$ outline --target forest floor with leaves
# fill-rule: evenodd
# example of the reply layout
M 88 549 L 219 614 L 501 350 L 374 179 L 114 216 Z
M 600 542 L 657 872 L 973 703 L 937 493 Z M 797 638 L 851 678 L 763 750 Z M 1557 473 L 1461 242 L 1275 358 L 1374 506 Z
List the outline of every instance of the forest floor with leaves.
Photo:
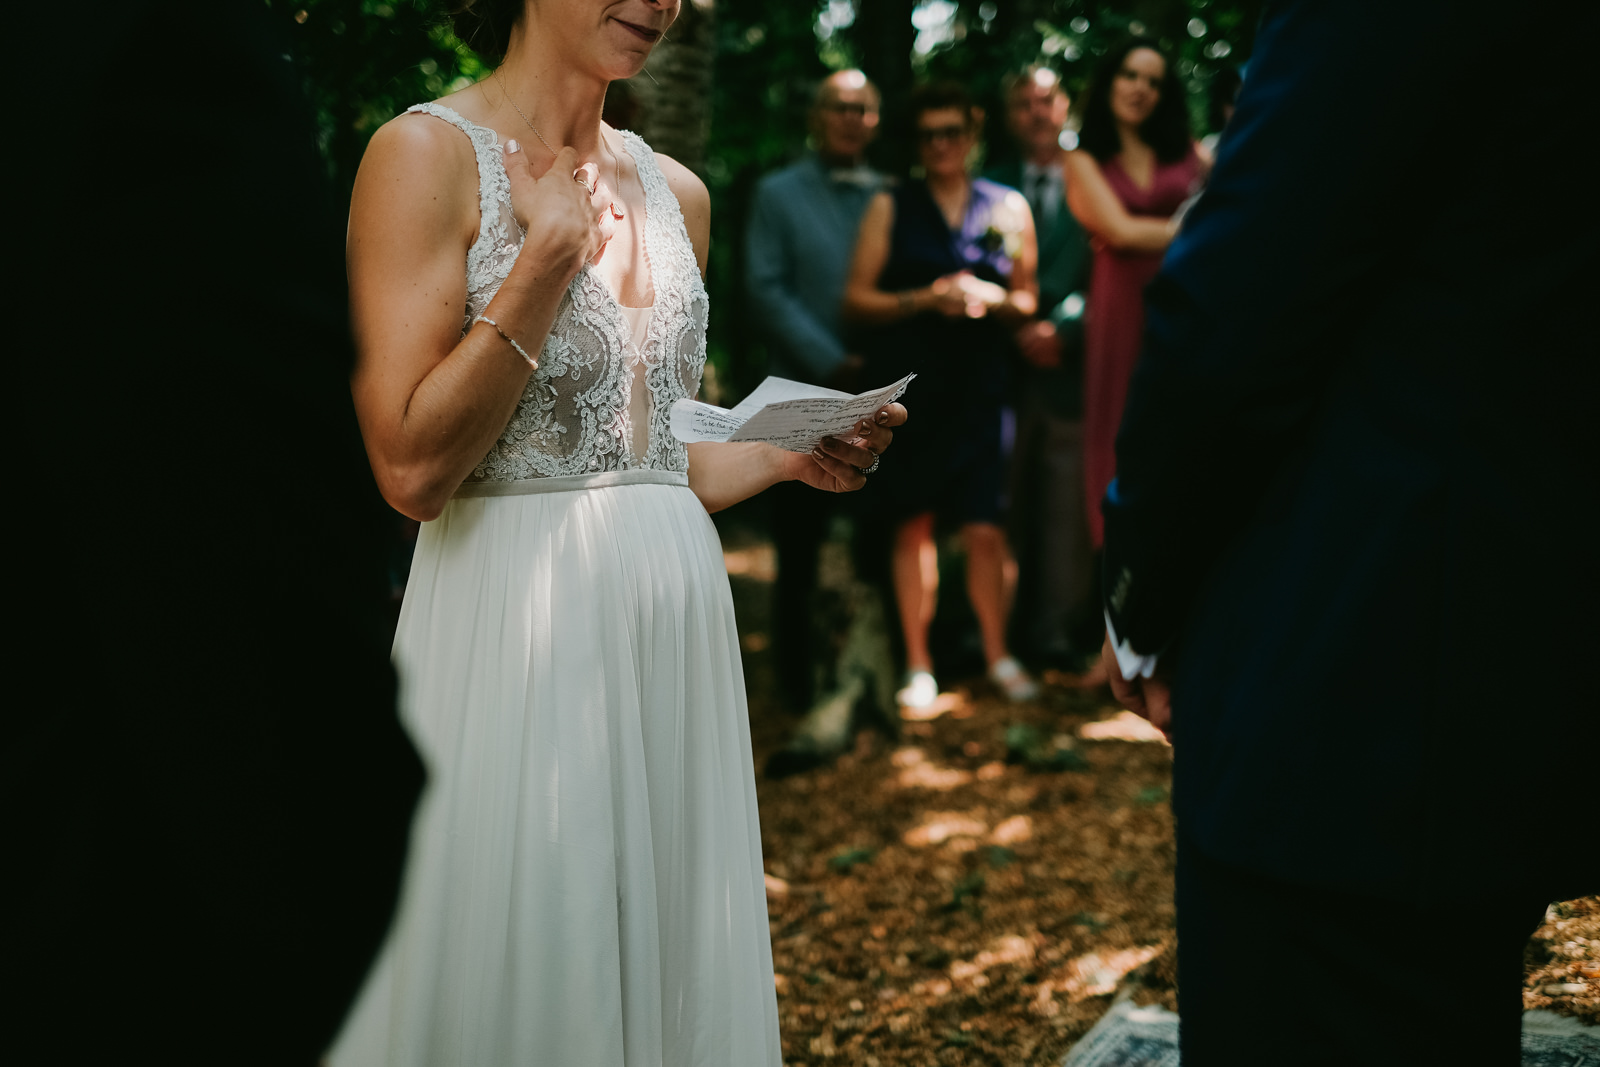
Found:
M 789 1065 L 1056 1065 L 1120 995 L 1177 1010 L 1173 892 L 1174 842 L 1170 803 L 1171 750 L 1156 732 L 1115 705 L 1106 687 L 1074 687 L 1070 677 L 1057 676 L 1037 702 L 1010 704 L 979 680 L 947 690 L 936 718 L 902 723 L 898 740 L 867 731 L 832 766 L 775 780 L 757 774 L 773 953 L 785 1062 Z M 1528 951 L 1524 1003 L 1600 1022 L 1600 897 L 1553 905 Z M 772 570 L 770 546 L 750 542 L 728 553 L 749 683 L 755 766 L 783 746 L 796 720 L 780 710 L 774 694 L 767 631 Z

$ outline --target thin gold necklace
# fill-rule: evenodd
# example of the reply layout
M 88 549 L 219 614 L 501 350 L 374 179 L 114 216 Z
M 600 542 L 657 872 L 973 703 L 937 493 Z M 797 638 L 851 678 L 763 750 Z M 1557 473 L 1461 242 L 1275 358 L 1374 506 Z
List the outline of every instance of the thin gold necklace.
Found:
M 493 75 L 505 99 L 511 105 L 542 144 L 555 156 L 557 152 L 538 130 L 516 102 L 510 95 L 499 76 L 499 71 L 497 67 Z M 601 139 L 607 150 L 613 157 L 616 182 L 613 193 L 620 196 L 620 157 L 609 144 L 602 133 Z M 609 206 L 609 210 L 614 220 L 620 221 L 625 218 L 624 213 L 618 210 L 614 199 Z

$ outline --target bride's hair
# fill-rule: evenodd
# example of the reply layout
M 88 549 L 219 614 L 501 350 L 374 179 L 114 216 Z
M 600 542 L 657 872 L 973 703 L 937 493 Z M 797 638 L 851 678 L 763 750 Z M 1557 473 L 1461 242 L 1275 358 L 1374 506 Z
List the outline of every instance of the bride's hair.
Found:
M 455 36 L 487 61 L 496 65 L 504 58 L 512 28 L 524 13 L 524 0 L 442 0 L 441 6 L 451 22 Z

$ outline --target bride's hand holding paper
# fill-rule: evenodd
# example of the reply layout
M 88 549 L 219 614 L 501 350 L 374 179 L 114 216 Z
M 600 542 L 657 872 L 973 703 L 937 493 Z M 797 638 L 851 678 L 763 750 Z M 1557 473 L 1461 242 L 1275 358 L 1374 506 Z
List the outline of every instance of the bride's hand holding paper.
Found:
M 907 409 L 899 403 L 890 403 L 856 426 L 854 435 L 847 439 L 836 437 L 825 438 L 812 452 L 804 454 L 783 452 L 786 480 L 797 480 L 818 489 L 830 492 L 848 492 L 858 490 L 866 484 L 868 471 L 875 468 L 879 458 L 893 442 L 893 427 L 902 425 L 908 417 Z
M 828 492 L 854 491 L 865 485 L 866 476 L 892 441 L 894 427 L 904 424 L 909 414 L 897 401 L 915 375 L 881 388 L 856 395 L 779 378 L 768 378 L 742 402 L 729 410 L 687 398 L 676 402 L 670 411 L 673 436 L 688 444 L 741 444 L 769 447 L 776 480 L 797 480 Z
M 671 427 L 674 437 L 683 442 L 763 442 L 791 452 L 811 452 L 827 437 L 856 437 L 858 426 L 898 400 L 914 377 L 914 373 L 887 386 L 855 395 L 776 377 L 769 377 L 733 409 L 724 409 L 697 400 L 681 399 L 671 408 Z

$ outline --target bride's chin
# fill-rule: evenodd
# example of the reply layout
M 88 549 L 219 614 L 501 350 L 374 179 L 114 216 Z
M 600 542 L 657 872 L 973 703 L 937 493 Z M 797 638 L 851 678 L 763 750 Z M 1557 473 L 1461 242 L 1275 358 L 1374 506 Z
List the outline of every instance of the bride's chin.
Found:
M 610 81 L 625 80 L 636 76 L 645 68 L 648 58 L 648 53 L 629 52 L 622 55 L 614 57 L 612 61 L 606 64 L 606 79 Z

